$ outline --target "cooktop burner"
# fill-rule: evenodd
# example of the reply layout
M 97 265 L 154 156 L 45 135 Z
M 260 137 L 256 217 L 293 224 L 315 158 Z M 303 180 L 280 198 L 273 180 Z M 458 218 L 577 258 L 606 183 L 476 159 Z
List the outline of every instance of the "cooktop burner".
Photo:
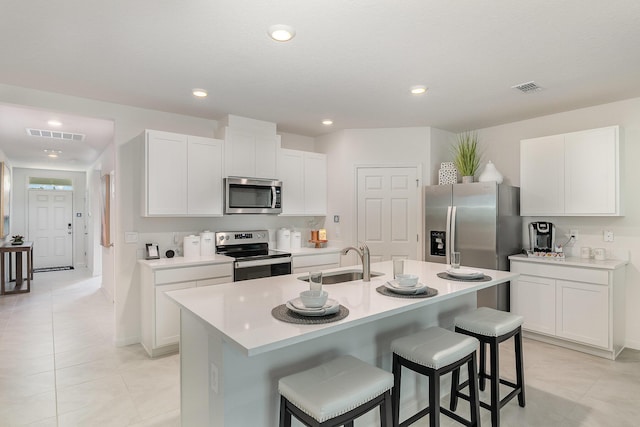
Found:
M 244 259 L 248 258 L 255 259 L 261 259 L 285 257 L 289 257 L 290 253 L 274 250 L 270 250 L 268 246 L 269 234 L 267 230 L 259 230 L 257 231 L 223 232 L 215 232 L 216 249 L 216 253 L 232 257 L 238 259 Z

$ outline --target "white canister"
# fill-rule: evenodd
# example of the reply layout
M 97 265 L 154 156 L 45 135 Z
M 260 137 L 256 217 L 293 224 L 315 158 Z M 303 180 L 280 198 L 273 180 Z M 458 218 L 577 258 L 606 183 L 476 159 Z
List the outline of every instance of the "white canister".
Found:
M 294 231 L 292 232 L 291 233 L 291 248 L 289 248 L 293 251 L 296 251 L 301 249 L 301 232 L 299 231 Z
M 597 260 L 605 260 L 606 258 L 606 250 L 603 248 L 594 248 L 594 258 Z
M 200 236 L 190 235 L 184 237 L 183 244 L 184 254 L 184 258 L 198 258 L 200 255 Z
M 589 259 L 591 256 L 591 248 L 589 247 L 581 247 L 580 251 L 581 257 L 581 258 L 585 259 Z
M 276 248 L 279 250 L 291 250 L 291 233 L 289 229 L 285 228 L 281 228 L 276 231 Z
M 215 246 L 214 233 L 208 230 L 204 230 L 206 231 L 200 233 L 200 256 L 213 256 L 215 253 Z

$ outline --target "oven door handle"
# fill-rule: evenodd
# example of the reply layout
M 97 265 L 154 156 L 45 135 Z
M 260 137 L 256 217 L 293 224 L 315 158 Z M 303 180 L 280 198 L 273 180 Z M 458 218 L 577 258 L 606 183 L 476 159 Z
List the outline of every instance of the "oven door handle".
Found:
M 244 268 L 260 266 L 279 264 L 291 263 L 291 257 L 280 257 L 278 258 L 274 258 L 257 260 L 239 261 L 235 261 L 235 267 L 236 269 L 240 268 Z

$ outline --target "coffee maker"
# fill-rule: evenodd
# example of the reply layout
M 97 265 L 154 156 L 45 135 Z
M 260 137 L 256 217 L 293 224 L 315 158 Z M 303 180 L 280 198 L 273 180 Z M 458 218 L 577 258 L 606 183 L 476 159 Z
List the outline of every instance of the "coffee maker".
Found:
M 553 252 L 556 246 L 555 239 L 555 227 L 553 223 L 549 222 L 540 221 L 529 223 L 529 238 L 531 250 L 535 252 Z

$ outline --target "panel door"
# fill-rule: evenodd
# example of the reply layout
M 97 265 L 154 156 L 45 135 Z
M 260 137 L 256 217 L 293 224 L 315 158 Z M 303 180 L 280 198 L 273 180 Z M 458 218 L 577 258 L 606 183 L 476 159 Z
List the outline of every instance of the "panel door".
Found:
M 520 178 L 521 216 L 527 216 L 564 214 L 564 135 L 555 135 L 546 137 L 522 140 L 520 144 Z
M 178 134 L 156 131 L 149 131 L 147 137 L 146 158 L 147 172 L 147 215 L 187 215 L 187 136 Z
M 188 136 L 188 215 L 216 216 L 223 214 L 223 166 L 224 160 L 223 153 L 224 141 L 216 139 Z
M 34 242 L 33 253 L 33 268 L 73 266 L 73 191 L 29 190 L 29 231 L 27 239 Z
M 588 344 L 606 348 L 610 347 L 609 324 L 609 287 L 607 286 L 576 282 L 557 280 L 557 336 Z
M 304 152 L 304 210 L 306 215 L 326 215 L 327 211 L 327 159 L 326 154 L 318 153 Z
M 510 306 L 511 312 L 524 316 L 524 321 L 523 328 L 528 330 L 551 335 L 556 335 L 556 289 L 555 280 L 551 279 L 531 276 L 522 275 L 516 280 L 511 282 L 510 297 Z
M 597 215 L 616 214 L 617 187 L 616 182 L 618 164 L 617 151 L 617 127 L 609 127 L 566 134 L 565 139 L 565 213 L 581 215 L 590 214 Z
M 278 158 L 278 177 L 282 182 L 282 215 L 300 215 L 304 214 L 304 204 L 305 200 L 304 189 L 304 174 L 303 152 L 297 150 L 281 149 Z
M 396 259 L 417 259 L 418 251 L 418 242 L 419 184 L 416 168 L 406 167 L 375 167 L 373 168 L 358 168 L 357 175 L 357 240 L 367 244 L 371 252 L 371 262 L 375 262 Z
M 178 343 L 180 331 L 180 309 L 174 302 L 165 295 L 165 292 L 181 289 L 196 287 L 196 281 L 185 282 L 168 285 L 155 286 L 155 347 L 159 347 L 172 344 Z

